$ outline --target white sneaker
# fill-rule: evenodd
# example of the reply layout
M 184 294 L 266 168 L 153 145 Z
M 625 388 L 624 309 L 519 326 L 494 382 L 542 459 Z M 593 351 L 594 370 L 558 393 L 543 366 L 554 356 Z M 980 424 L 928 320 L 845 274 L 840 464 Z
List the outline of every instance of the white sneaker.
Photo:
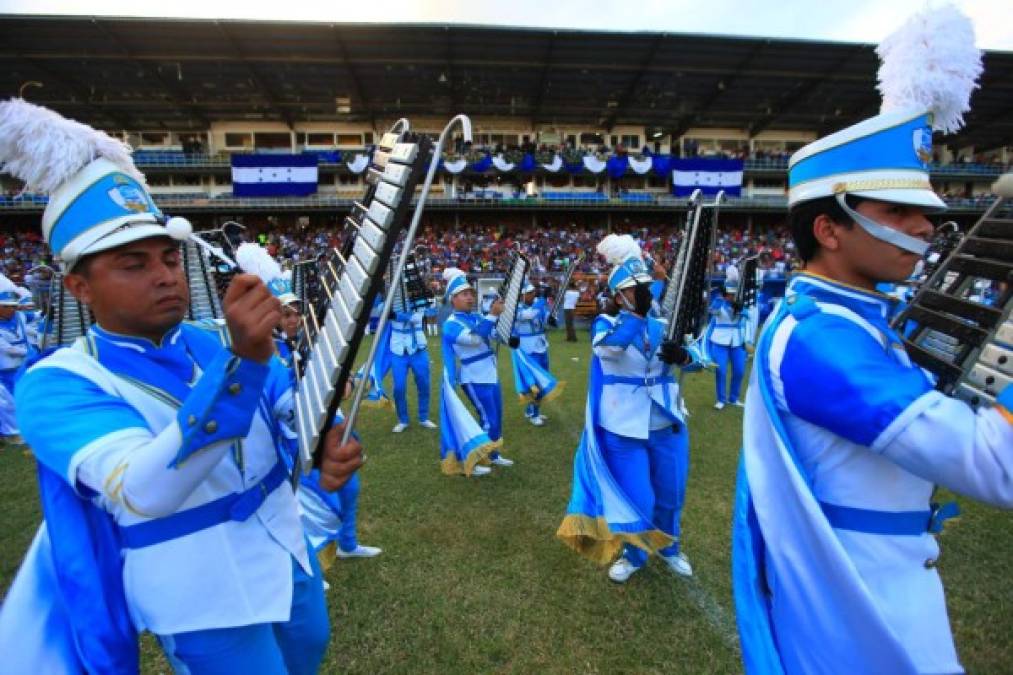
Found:
M 492 470 L 486 466 L 476 465 L 472 470 L 471 476 L 484 476 L 490 474 Z
M 692 568 L 684 553 L 681 552 L 673 556 L 667 556 L 661 555 L 659 556 L 674 573 L 678 575 L 688 577 L 692 576 L 693 572 Z
M 616 562 L 611 565 L 608 574 L 609 579 L 616 583 L 624 583 L 636 572 L 641 568 L 635 566 L 624 557 L 620 557 Z
M 713 406 L 715 410 L 722 410 L 725 406 L 724 402 L 719 401 Z
M 515 462 L 511 460 L 502 456 L 500 456 L 491 460 L 492 464 L 499 466 L 513 466 Z
M 438 425 L 427 419 L 420 422 L 420 426 L 424 428 L 431 429 L 438 429 Z
M 534 417 L 527 417 L 528 421 L 534 426 L 538 427 L 539 426 L 543 426 L 544 422 L 540 417 L 536 416 Z
M 547 421 L 548 421 L 549 418 L 543 414 L 539 413 L 539 415 L 537 416 L 543 423 Z
M 392 432 L 395 433 L 401 433 L 405 431 L 408 427 L 408 425 L 404 423 L 398 423 L 393 427 Z
M 336 547 L 336 557 L 340 559 L 357 558 L 370 558 L 378 556 L 382 551 L 380 548 L 362 545 L 358 545 L 352 552 L 346 552 L 341 549 L 340 546 Z
M 736 401 L 731 404 L 739 408 L 744 408 L 744 402 L 740 401 Z

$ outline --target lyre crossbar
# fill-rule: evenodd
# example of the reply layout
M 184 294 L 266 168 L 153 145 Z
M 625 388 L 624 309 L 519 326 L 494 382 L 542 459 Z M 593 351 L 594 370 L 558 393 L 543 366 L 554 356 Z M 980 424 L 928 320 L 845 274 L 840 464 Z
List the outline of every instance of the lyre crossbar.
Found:
M 906 349 L 912 361 L 935 375 L 938 390 L 969 402 L 974 407 L 994 404 L 996 395 L 1013 381 L 1013 290 L 1013 198 L 1000 197 L 952 249 L 947 257 L 934 268 L 919 288 L 912 300 L 891 322 L 894 329 L 902 333 Z

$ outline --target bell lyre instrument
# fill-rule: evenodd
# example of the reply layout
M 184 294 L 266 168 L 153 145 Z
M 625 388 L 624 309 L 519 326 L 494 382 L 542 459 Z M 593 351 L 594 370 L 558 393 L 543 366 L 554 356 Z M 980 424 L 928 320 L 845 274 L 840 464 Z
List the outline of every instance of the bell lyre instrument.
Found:
M 552 310 L 549 318 L 553 325 L 557 325 L 559 316 L 561 311 L 565 293 L 569 286 L 573 276 L 576 270 L 584 260 L 586 254 L 582 253 L 575 260 L 571 260 L 562 278 L 553 301 Z
M 45 320 L 40 328 L 40 350 L 44 351 L 49 348 L 67 346 L 86 333 L 94 319 L 88 307 L 73 296 L 64 286 L 62 273 L 46 265 L 40 265 L 28 271 L 47 270 L 50 275 L 44 307 Z
M 522 288 L 530 266 L 528 258 L 519 251 L 515 251 L 511 266 L 499 290 L 498 295 L 503 302 L 504 308 L 497 318 L 494 331 L 500 342 L 509 344 L 513 331 Z
M 410 133 L 408 120 L 400 120 L 381 139 L 368 172 L 366 194 L 345 220 L 343 244 L 320 257 L 317 274 L 321 293 L 317 302 L 304 307 L 303 330 L 309 349 L 304 370 L 298 382 L 295 403 L 301 470 L 319 461 L 325 435 L 335 416 L 346 385 L 354 373 L 354 365 L 374 303 L 384 288 L 384 273 L 391 269 L 389 283 L 393 288 L 399 285 L 439 162 L 442 150 L 452 130 L 459 125 L 465 141 L 471 141 L 471 122 L 466 116 L 458 115 L 444 128 L 435 144 L 427 137 Z M 364 396 L 369 386 L 369 375 L 378 352 L 379 340 L 372 340 L 362 371 L 367 375 L 356 382 L 344 424 L 342 443 L 349 441 Z M 394 299 L 393 292 L 384 297 L 376 334 L 382 334 L 390 315 Z M 396 263 L 388 268 L 397 240 L 403 231 L 402 248 Z M 413 210 L 411 201 L 420 182 L 422 187 Z
M 706 315 L 709 302 L 709 276 L 710 260 L 717 229 L 719 209 L 724 197 L 724 191 L 719 191 L 712 202 L 705 204 L 701 190 L 695 190 L 689 201 L 690 214 L 662 299 L 662 317 L 668 321 L 666 339 L 688 343 L 697 334 Z
M 936 264 L 907 306 L 903 308 L 891 322 L 891 326 L 901 334 L 910 360 L 935 375 L 937 390 L 966 401 L 974 407 L 994 405 L 996 396 L 1013 381 L 1013 248 L 1013 174 L 1006 174 L 996 185 L 999 196 L 978 222 L 960 238 L 949 236 L 954 245 L 946 257 Z
M 745 309 L 756 305 L 758 293 L 758 280 L 757 276 L 758 254 L 744 258 L 736 267 L 739 273 L 739 281 L 733 302 L 736 312 L 741 312 Z

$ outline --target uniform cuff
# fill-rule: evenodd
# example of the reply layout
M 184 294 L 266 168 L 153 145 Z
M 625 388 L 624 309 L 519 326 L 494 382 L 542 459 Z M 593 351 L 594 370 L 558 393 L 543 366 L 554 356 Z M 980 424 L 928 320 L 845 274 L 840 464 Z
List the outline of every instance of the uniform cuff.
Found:
M 997 398 L 997 410 L 1009 423 L 1013 424 L 1013 384 L 1006 386 Z
M 182 443 L 179 451 L 168 467 L 175 468 L 196 452 L 215 443 L 245 437 L 248 433 L 270 370 L 268 365 L 239 357 L 227 350 L 223 350 L 211 363 L 189 395 L 176 416 L 182 436 Z

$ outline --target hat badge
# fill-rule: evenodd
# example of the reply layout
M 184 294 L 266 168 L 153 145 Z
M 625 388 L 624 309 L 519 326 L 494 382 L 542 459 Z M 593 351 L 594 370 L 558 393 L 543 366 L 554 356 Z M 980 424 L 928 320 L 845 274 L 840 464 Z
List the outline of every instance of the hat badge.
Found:
M 136 213 L 141 213 L 149 211 L 147 199 L 144 194 L 124 176 L 115 176 L 113 180 L 116 185 L 108 191 L 109 197 L 120 207 Z

